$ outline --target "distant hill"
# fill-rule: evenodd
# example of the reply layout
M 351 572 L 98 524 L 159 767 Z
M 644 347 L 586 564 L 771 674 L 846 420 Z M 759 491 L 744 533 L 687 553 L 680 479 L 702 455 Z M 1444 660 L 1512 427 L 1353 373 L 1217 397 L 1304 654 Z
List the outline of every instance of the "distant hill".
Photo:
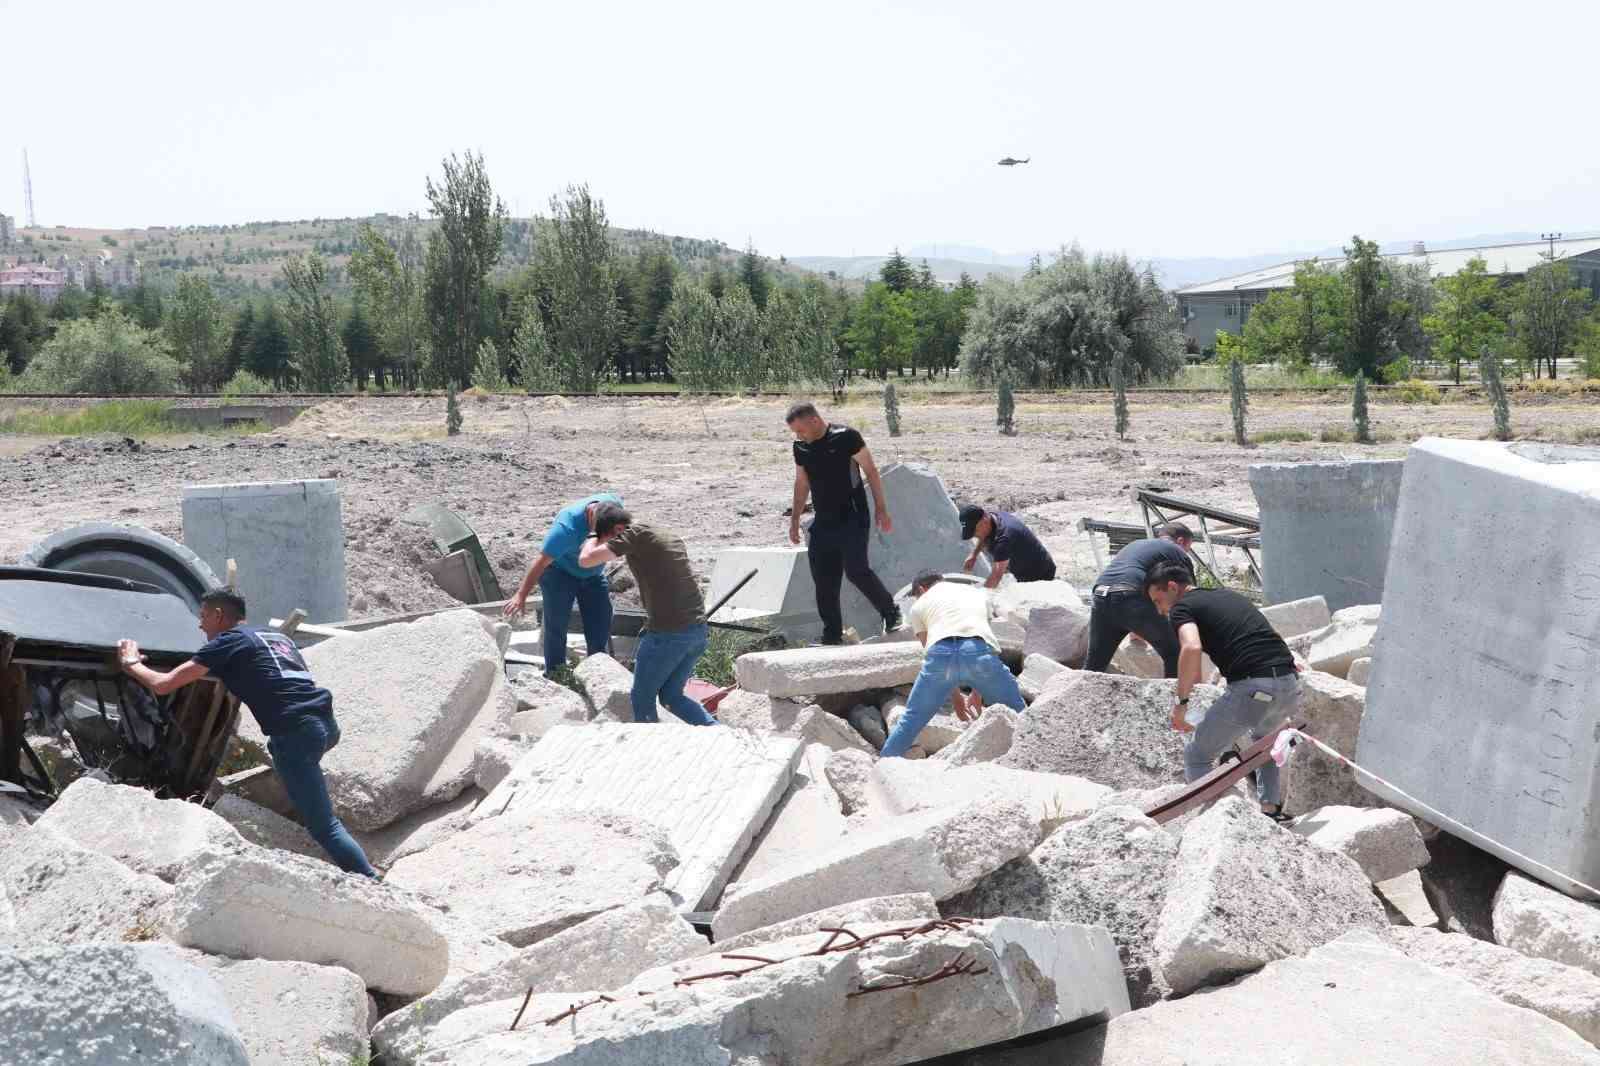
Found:
M 813 272 L 846 280 L 876 280 L 887 256 L 834 257 L 830 256 L 800 256 L 786 258 L 789 264 Z M 1022 275 L 1025 264 L 1017 266 L 961 259 L 914 256 L 906 253 L 906 258 L 919 269 L 925 261 L 936 280 L 952 284 L 957 283 L 964 272 L 979 282 L 992 275 L 1015 277 Z

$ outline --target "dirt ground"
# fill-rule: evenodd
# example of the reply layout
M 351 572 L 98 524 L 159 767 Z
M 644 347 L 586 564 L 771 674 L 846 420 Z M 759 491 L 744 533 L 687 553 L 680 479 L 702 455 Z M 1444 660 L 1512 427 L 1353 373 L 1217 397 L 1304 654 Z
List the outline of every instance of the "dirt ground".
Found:
M 720 547 L 776 545 L 785 540 L 793 470 L 780 399 L 555 398 L 463 397 L 464 433 L 446 439 L 442 398 L 352 398 L 322 402 L 283 429 L 259 435 L 162 437 L 141 442 L 116 439 L 0 437 L 0 562 L 15 561 L 36 539 L 80 521 L 131 521 L 180 539 L 180 488 L 189 484 L 336 477 L 342 492 L 351 616 L 372 616 L 448 605 L 452 601 L 419 569 L 435 553 L 427 537 L 397 518 L 414 505 L 435 499 L 460 512 L 476 530 L 509 593 L 530 561 L 556 509 L 599 488 L 619 491 L 634 512 L 683 534 L 703 578 Z M 861 429 L 881 466 L 899 460 L 928 463 L 942 475 L 957 501 L 982 501 L 1021 512 L 1054 550 L 1067 578 L 1081 584 L 1093 576 L 1094 554 L 1074 524 L 1080 516 L 1138 521 L 1128 493 L 1137 486 L 1157 485 L 1176 495 L 1254 514 L 1246 470 L 1251 463 L 1402 456 L 1409 442 L 1423 435 L 1482 437 L 1490 427 L 1490 412 L 1481 404 L 1374 405 L 1371 419 L 1381 444 L 1268 443 L 1242 449 L 1230 444 L 1227 400 L 1215 394 L 1133 397 L 1130 437 L 1118 442 L 1105 396 L 1070 395 L 1019 401 L 1017 437 L 998 436 L 989 397 L 950 397 L 902 405 L 903 437 L 889 438 L 879 404 L 862 400 L 828 413 Z M 1332 396 L 1252 398 L 1250 433 L 1348 427 L 1347 400 Z M 1519 435 L 1564 440 L 1600 427 L 1600 405 L 1566 402 L 1514 409 Z

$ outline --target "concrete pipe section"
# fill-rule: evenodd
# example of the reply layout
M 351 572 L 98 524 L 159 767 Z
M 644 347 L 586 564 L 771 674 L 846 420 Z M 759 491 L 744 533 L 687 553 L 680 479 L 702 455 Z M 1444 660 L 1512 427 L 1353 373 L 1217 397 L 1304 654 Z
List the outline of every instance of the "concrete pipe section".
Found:
M 59 531 L 34 544 L 21 558 L 18 565 L 121 578 L 151 584 L 180 598 L 194 615 L 198 615 L 200 598 L 206 591 L 222 584 L 212 569 L 193 552 L 173 540 L 141 526 L 91 521 Z

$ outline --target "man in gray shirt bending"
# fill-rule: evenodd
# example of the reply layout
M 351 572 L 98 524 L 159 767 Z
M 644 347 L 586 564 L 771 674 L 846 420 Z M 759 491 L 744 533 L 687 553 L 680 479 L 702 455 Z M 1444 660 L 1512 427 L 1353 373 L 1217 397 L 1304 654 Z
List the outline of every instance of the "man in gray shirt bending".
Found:
M 1188 550 L 1193 538 L 1189 529 L 1180 523 L 1169 523 L 1157 528 L 1156 537 L 1132 542 L 1119 551 L 1094 583 L 1085 671 L 1105 672 L 1122 641 L 1131 632 L 1148 643 L 1162 658 L 1165 678 L 1178 677 L 1179 642 L 1171 623 L 1159 614 L 1145 593 L 1147 577 L 1157 564 L 1170 562 L 1189 567 Z

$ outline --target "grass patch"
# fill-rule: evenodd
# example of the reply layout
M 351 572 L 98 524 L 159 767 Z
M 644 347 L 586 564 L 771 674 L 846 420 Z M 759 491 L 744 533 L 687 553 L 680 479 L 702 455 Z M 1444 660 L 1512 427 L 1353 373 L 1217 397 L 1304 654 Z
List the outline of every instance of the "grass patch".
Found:
M 174 433 L 183 431 L 170 418 L 171 403 L 163 400 L 120 400 L 105 402 L 67 411 L 23 410 L 0 417 L 0 433 L 27 435 L 48 435 L 67 436 L 105 434 L 140 437 Z
M 1338 427 L 1330 426 L 1321 428 L 1318 434 L 1318 440 L 1323 443 L 1350 443 L 1353 439 L 1353 431 L 1346 427 Z
M 707 648 L 696 665 L 694 676 L 721 687 L 735 684 L 734 662 L 739 656 L 750 652 L 781 649 L 790 646 L 782 635 L 766 633 L 758 634 L 712 627 Z
M 1310 442 L 1314 439 L 1312 434 L 1306 430 L 1290 428 L 1267 429 L 1250 435 L 1251 442 L 1257 444 L 1291 442 L 1298 443 Z

